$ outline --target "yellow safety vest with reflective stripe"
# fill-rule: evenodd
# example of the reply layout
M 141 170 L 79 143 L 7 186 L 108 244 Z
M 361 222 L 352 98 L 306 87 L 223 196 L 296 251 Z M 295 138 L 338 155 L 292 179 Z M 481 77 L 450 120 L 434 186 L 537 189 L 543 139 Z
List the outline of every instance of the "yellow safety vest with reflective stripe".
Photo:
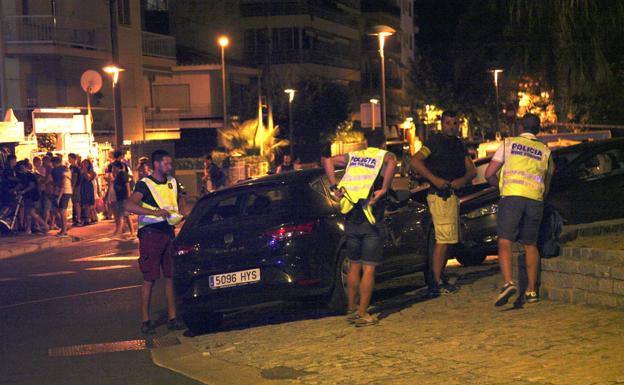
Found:
M 181 222 L 182 217 L 179 213 L 178 204 L 178 196 L 177 181 L 172 176 L 167 176 L 167 182 L 160 184 L 147 177 L 141 179 L 148 187 L 158 207 L 154 207 L 142 201 L 141 202 L 141 206 L 152 210 L 163 209 L 172 213 L 173 215 L 166 219 L 160 216 L 144 215 L 139 215 L 139 229 L 145 226 L 166 221 L 173 226 Z
M 501 173 L 499 188 L 501 192 L 501 196 L 520 196 L 535 200 L 542 201 L 545 190 L 545 180 L 548 169 L 550 153 L 550 149 L 543 143 L 537 140 L 521 137 L 505 138 L 504 147 L 504 164 Z
M 372 147 L 366 149 L 349 153 L 349 157 L 347 167 L 344 175 L 337 188 L 344 188 L 346 192 L 340 201 L 340 205 L 341 213 L 345 214 L 352 210 L 355 204 L 362 199 L 368 199 L 374 183 L 382 167 L 385 155 L 387 151 Z M 376 221 L 373 214 L 371 206 L 367 204 L 362 207 L 366 217 L 371 224 L 375 224 Z

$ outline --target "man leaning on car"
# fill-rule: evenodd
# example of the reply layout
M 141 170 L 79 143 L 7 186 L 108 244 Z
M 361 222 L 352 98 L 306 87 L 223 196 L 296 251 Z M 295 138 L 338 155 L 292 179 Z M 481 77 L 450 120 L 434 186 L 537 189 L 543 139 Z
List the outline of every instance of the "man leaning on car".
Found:
M 429 281 L 429 293 L 431 297 L 436 297 L 442 294 L 451 294 L 457 291 L 456 287 L 447 283 L 442 283 L 441 279 L 447 260 L 448 246 L 459 242 L 459 200 L 455 194 L 456 190 L 471 182 L 476 175 L 476 170 L 462 139 L 458 137 L 459 119 L 455 111 L 445 111 L 442 115 L 442 132 L 434 134 L 427 140 L 425 144 L 413 157 L 410 164 L 420 175 L 428 179 L 431 185 L 427 196 L 427 200 L 435 231 L 435 243 L 432 261 L 430 261 L 430 274 L 434 275 Z
M 524 294 L 526 302 L 531 303 L 539 301 L 536 286 L 540 258 L 537 243 L 544 205 L 543 200 L 546 194 L 550 177 L 555 170 L 548 146 L 537 139 L 536 135 L 540 129 L 539 117 L 529 113 L 520 120 L 519 125 L 522 132 L 520 136 L 506 139 L 496 152 L 486 170 L 485 177 L 492 186 L 499 187 L 501 198 L 498 206 L 497 223 L 500 268 L 504 280 L 504 284 L 495 303 L 496 306 L 502 306 L 519 290 L 512 278 L 512 244 L 517 238 L 524 246 L 528 279 L 527 288 Z M 502 168 L 500 182 L 497 172 Z

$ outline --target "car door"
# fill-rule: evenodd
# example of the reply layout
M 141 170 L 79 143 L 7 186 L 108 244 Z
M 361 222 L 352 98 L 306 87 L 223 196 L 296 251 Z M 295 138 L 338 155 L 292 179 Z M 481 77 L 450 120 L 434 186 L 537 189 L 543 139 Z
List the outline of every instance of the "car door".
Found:
M 590 153 L 581 156 L 559 175 L 553 179 L 551 191 L 547 199 L 562 215 L 567 222 L 571 224 L 589 222 L 624 217 L 624 197 L 622 193 L 624 186 L 624 150 L 621 146 L 622 142 L 618 142 L 618 146 L 602 147 Z

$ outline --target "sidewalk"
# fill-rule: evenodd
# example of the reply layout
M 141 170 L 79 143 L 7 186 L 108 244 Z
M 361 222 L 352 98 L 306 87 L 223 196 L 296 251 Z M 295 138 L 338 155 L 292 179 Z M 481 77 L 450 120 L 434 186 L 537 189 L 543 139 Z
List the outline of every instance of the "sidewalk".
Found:
M 152 349 L 152 358 L 156 364 L 186 375 L 207 384 L 221 385 L 238 384 L 342 384 L 346 385 L 367 384 L 446 384 L 522 385 L 527 384 L 624 384 L 624 319 L 619 311 L 546 301 L 517 309 L 511 307 L 495 308 L 493 304 L 499 282 L 498 264 L 491 264 L 468 269 L 459 269 L 461 290 L 457 294 L 430 300 L 425 299 L 423 289 L 390 294 L 380 301 L 380 325 L 358 329 L 347 324 L 342 316 L 299 316 L 288 314 L 282 322 L 275 324 L 276 310 L 255 311 L 260 321 L 251 326 L 245 322 L 238 322 L 217 332 L 192 338 L 180 336 L 181 345 Z
M 54 230 L 45 235 L 10 235 L 0 236 L 0 241 L 3 245 L 0 249 L 0 260 L 11 258 L 34 252 L 41 251 L 69 244 L 79 241 L 100 238 L 104 236 L 110 236 L 114 230 L 114 220 L 105 220 L 93 225 L 80 227 L 73 227 L 68 230 L 69 236 L 60 238 L 55 236 L 58 231 Z

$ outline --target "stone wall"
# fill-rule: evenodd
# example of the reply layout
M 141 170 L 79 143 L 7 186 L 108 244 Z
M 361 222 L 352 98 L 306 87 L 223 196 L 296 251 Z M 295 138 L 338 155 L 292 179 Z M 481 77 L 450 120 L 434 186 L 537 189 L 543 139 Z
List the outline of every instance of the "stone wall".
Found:
M 609 244 L 603 248 L 563 247 L 560 256 L 553 258 L 542 258 L 539 285 L 540 294 L 541 298 L 571 303 L 604 306 L 613 308 L 624 309 L 624 250 L 609 250 Z M 624 233 L 624 220 L 613 220 L 565 227 L 561 237 L 562 241 L 567 242 L 581 236 L 595 236 L 612 233 Z M 524 292 L 526 285 L 526 271 L 522 246 L 514 243 L 514 276 L 519 284 L 520 293 Z

